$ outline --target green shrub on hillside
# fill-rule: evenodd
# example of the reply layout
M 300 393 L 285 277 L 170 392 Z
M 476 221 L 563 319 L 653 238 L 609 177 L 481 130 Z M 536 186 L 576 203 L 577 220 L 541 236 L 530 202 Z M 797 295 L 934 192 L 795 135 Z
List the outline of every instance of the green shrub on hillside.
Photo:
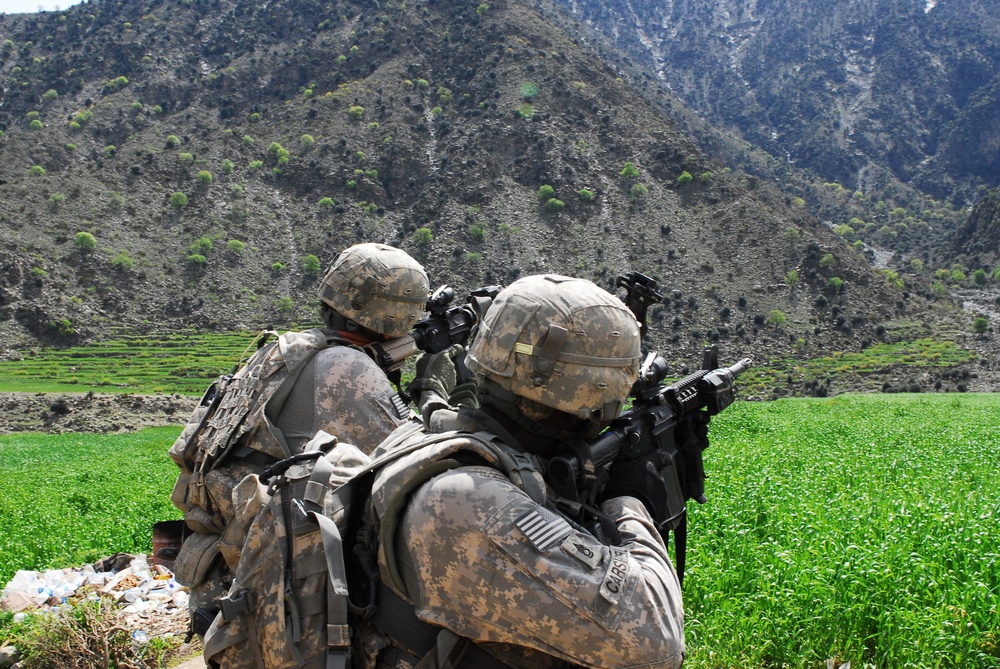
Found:
M 301 265 L 304 272 L 308 274 L 315 274 L 321 271 L 322 267 L 319 258 L 313 254 L 307 254 L 302 258 Z
M 431 229 L 424 227 L 416 229 L 412 236 L 414 244 L 418 247 L 425 247 L 432 243 L 433 239 L 433 235 Z
M 636 166 L 633 162 L 629 161 L 624 164 L 622 169 L 619 174 L 620 178 L 625 179 L 634 179 L 639 176 L 639 172 Z
M 194 242 L 190 247 L 190 252 L 198 254 L 206 254 L 212 250 L 213 246 L 212 240 L 208 236 L 203 236 Z
M 95 250 L 97 246 L 95 236 L 88 232 L 83 231 L 76 233 L 74 238 L 77 245 L 80 249 L 86 252 L 91 252 Z
M 551 198 L 555 197 L 555 190 L 551 185 L 545 184 L 539 188 L 537 196 L 540 203 L 544 204 Z
M 364 115 L 365 111 L 364 107 L 358 105 L 354 105 L 348 109 L 348 113 L 351 119 L 358 121 L 362 119 Z
M 213 180 L 213 176 L 211 172 L 207 170 L 202 170 L 197 173 L 197 179 L 200 184 L 205 185 L 211 184 Z
M 241 241 L 236 239 L 228 240 L 227 246 L 227 250 L 232 253 L 239 254 L 243 252 L 246 248 L 246 244 Z
M 170 198 L 170 202 L 171 206 L 177 209 L 185 207 L 188 203 L 188 198 L 185 193 L 178 191 L 171 194 Z
M 177 135 L 171 134 L 166 137 L 165 144 L 167 148 L 175 148 L 181 144 L 181 140 Z
M 32 176 L 41 176 L 46 174 L 46 170 L 41 166 L 37 165 L 33 165 L 28 171 L 28 174 Z

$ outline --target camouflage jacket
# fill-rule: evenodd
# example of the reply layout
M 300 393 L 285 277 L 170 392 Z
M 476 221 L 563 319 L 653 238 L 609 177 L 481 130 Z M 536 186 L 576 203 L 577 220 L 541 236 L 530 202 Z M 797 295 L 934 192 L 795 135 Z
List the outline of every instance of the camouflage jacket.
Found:
M 377 475 L 373 486 L 371 512 L 381 520 L 398 512 L 394 539 L 383 538 L 379 550 L 379 569 L 383 583 L 414 606 L 418 618 L 471 640 L 506 665 L 516 667 L 679 667 L 684 658 L 683 612 L 679 582 L 662 541 L 642 503 L 627 496 L 606 501 L 601 509 L 614 519 L 624 540 L 620 546 L 606 546 L 530 495 L 495 466 L 471 464 L 448 469 L 413 490 L 402 512 L 394 509 L 407 487 L 408 472 L 422 456 L 419 450 L 386 466 Z M 403 441 L 387 439 L 393 448 L 407 448 L 417 439 L 432 444 L 424 451 L 434 451 L 481 429 L 470 417 L 446 410 L 435 412 L 432 429 L 456 431 L 435 434 L 422 427 Z M 414 664 L 382 649 L 396 643 L 375 633 L 365 641 L 364 667 L 406 667 Z M 492 437 L 479 431 L 476 438 Z

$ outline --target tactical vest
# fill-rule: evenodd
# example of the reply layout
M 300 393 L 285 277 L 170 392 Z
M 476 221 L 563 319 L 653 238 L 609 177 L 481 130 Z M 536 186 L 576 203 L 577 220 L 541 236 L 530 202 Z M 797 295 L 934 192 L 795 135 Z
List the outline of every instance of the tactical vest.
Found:
M 181 470 L 171 496 L 172 502 L 183 511 L 187 526 L 195 533 L 186 540 L 175 564 L 178 581 L 193 588 L 201 582 L 221 549 L 218 538 L 225 533 L 233 537 L 229 545 L 237 544 L 224 555 L 230 566 L 238 562 L 239 538 L 226 531 L 234 514 L 232 492 L 245 476 L 261 472 L 268 464 L 293 456 L 280 431 L 273 425 L 269 416 L 276 416 L 306 364 L 322 349 L 347 342 L 318 329 L 285 333 L 273 341 L 266 341 L 277 333 L 264 331 L 258 339 L 258 348 L 246 363 L 232 374 L 223 376 L 210 386 L 168 453 Z
M 352 648 L 365 640 L 356 638 L 359 623 L 387 623 L 389 636 L 418 639 L 428 667 L 447 667 L 452 649 L 470 644 L 448 630 L 417 621 L 395 558 L 392 540 L 406 506 L 406 496 L 439 473 L 460 466 L 471 457 L 501 471 L 535 500 L 544 503 L 546 487 L 532 459 L 505 446 L 489 434 L 450 432 L 426 435 L 417 421 L 398 428 L 371 457 L 321 431 L 309 444 L 310 452 L 276 465 L 276 471 L 245 479 L 233 495 L 239 507 L 232 526 L 246 528 L 246 538 L 231 590 L 222 600 L 222 608 L 205 637 L 205 658 L 211 667 L 271 669 L 339 669 L 348 666 Z M 474 646 L 466 655 L 467 665 L 486 669 L 503 666 Z M 391 583 L 379 584 L 378 556 L 390 565 Z M 345 560 L 345 542 L 351 548 Z

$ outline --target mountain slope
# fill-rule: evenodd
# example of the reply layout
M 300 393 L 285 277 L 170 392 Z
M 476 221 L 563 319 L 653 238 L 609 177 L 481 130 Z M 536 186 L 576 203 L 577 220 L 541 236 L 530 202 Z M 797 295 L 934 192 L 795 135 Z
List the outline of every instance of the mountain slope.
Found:
M 995 81 L 1000 72 L 1000 6 L 996 0 L 854 0 L 832 3 L 819 0 L 723 0 L 717 2 L 628 0 L 614 4 L 585 0 L 556 0 L 664 80 L 673 92 L 720 125 L 736 127 L 754 144 L 852 189 L 868 191 L 877 187 L 885 172 L 936 197 L 969 198 L 978 183 L 997 186 L 1000 127 L 995 111 L 1000 100 Z
M 894 320 L 936 322 L 952 308 L 935 295 L 904 292 L 871 268 L 866 258 L 770 185 L 714 162 L 657 106 L 632 90 L 616 66 L 600 58 L 553 14 L 511 0 L 478 5 L 445 0 L 407 5 L 344 1 L 154 0 L 114 5 L 93 2 L 62 12 L 0 19 L 3 48 L 0 159 L 0 331 L 8 342 L 71 341 L 125 329 L 255 326 L 316 318 L 314 291 L 319 272 L 341 247 L 363 240 L 398 244 L 426 263 L 433 282 L 453 282 L 462 290 L 535 272 L 561 271 L 612 286 L 617 273 L 635 269 L 661 278 L 666 299 L 653 310 L 653 341 L 682 365 L 706 340 L 722 342 L 724 351 L 762 357 L 860 348 L 880 339 Z

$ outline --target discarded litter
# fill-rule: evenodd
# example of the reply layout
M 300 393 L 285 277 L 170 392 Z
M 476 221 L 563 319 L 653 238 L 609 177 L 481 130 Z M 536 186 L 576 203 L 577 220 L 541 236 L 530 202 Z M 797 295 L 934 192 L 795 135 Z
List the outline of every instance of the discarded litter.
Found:
M 146 555 L 115 554 L 96 563 L 73 568 L 53 569 L 43 571 L 19 570 L 3 589 L 0 610 L 13 612 L 16 620 L 23 619 L 24 614 L 59 610 L 70 607 L 74 600 L 108 598 L 118 603 L 132 633 L 133 640 L 140 645 L 147 643 L 149 638 L 170 633 L 180 633 L 188 628 L 188 589 L 178 584 L 169 568 L 159 564 L 150 565 Z

